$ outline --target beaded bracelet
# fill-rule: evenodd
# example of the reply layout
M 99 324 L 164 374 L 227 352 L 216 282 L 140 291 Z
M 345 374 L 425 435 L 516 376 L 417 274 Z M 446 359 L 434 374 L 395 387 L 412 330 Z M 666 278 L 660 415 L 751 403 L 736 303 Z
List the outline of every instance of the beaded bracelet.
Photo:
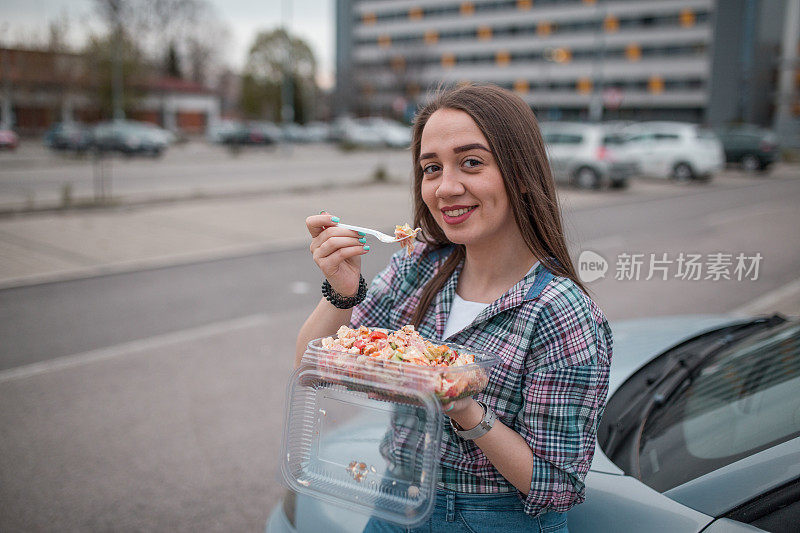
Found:
M 367 290 L 367 286 L 363 276 L 359 276 L 359 286 L 356 295 L 349 297 L 344 297 L 331 288 L 330 284 L 326 278 L 322 285 L 322 294 L 331 304 L 340 309 L 349 309 L 361 303 L 366 298 Z

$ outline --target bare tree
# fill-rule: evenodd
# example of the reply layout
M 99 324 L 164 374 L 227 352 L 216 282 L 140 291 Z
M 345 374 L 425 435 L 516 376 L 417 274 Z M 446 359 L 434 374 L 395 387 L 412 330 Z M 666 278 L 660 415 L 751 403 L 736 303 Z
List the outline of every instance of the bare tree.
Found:
M 95 0 L 95 5 L 102 18 L 110 25 L 118 16 L 126 33 L 135 37 L 138 46 L 154 64 L 166 65 L 166 57 L 173 45 L 181 64 L 188 66 L 187 72 L 193 81 L 205 82 L 217 75 L 222 70 L 224 52 L 230 40 L 229 30 L 208 0 Z

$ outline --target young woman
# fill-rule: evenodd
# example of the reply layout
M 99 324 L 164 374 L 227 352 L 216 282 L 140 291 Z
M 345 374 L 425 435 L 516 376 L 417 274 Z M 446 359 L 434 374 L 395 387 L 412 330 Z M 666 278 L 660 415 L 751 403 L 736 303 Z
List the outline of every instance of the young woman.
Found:
M 498 355 L 502 360 L 492 372 L 487 388 L 475 397 L 455 401 L 446 409 L 452 423 L 445 425 L 435 512 L 419 531 L 567 531 L 565 511 L 584 500 L 584 479 L 592 460 L 598 423 L 605 405 L 612 348 L 612 334 L 603 313 L 587 295 L 567 253 L 555 188 L 535 114 L 517 95 L 495 86 L 465 86 L 440 93 L 419 111 L 413 128 L 414 226 L 422 227 L 421 239 L 411 255 L 399 251 L 367 289 L 360 276 L 360 258 L 369 251 L 356 233 L 337 227 L 338 219 L 327 213 L 307 217 L 306 224 L 312 237 L 311 252 L 330 289 L 301 329 L 297 345 L 298 362 L 309 339 L 334 334 L 342 324 L 397 329 L 411 322 L 426 338 L 453 342 Z M 373 518 L 365 531 L 402 531 L 397 527 Z

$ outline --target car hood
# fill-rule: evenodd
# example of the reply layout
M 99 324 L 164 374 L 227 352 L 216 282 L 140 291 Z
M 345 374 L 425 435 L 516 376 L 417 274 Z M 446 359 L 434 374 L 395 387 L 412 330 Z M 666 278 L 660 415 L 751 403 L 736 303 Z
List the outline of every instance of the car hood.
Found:
M 611 323 L 613 338 L 613 347 L 612 362 L 609 383 L 609 397 L 613 394 L 629 377 L 655 357 L 670 348 L 684 341 L 703 333 L 737 321 L 735 317 L 728 315 L 680 315 L 627 320 Z M 592 463 L 591 470 L 607 473 L 624 474 L 621 470 L 607 458 L 598 445 Z

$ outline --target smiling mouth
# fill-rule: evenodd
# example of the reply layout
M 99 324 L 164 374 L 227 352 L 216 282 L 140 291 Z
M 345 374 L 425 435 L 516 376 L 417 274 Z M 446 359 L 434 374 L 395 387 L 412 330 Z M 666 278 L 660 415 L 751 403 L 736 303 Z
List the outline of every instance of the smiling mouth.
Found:
M 449 210 L 441 210 L 445 215 L 449 217 L 457 217 L 465 214 L 475 209 L 478 206 L 470 206 L 472 207 L 467 207 Z

